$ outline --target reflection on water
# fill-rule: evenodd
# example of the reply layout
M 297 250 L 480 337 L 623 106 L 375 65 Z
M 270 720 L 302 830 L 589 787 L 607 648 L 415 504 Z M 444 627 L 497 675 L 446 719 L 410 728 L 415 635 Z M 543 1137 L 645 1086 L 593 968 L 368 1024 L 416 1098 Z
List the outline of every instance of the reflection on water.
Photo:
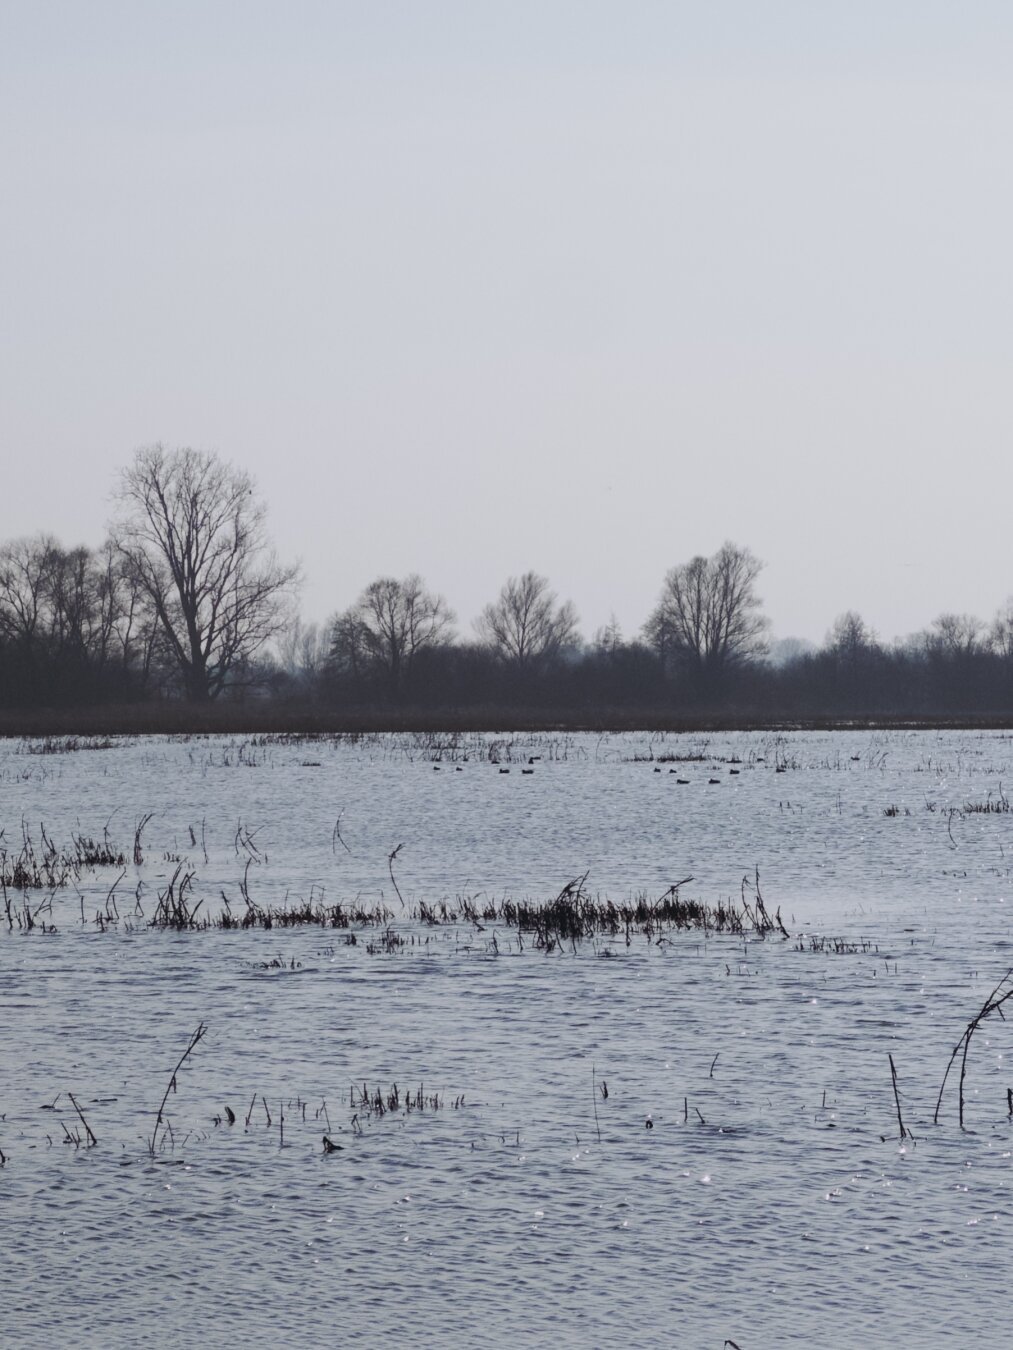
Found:
M 1006 1102 L 1013 1031 L 997 1020 L 978 1031 L 968 1064 L 965 1134 L 949 1092 L 937 1128 L 931 1122 L 943 1068 L 964 1027 L 1008 966 L 1013 814 L 966 809 L 1001 797 L 1013 744 L 999 733 L 878 734 L 470 738 L 444 745 L 402 738 L 257 744 L 218 738 L 33 756 L 17 741 L 0 748 L 0 846 L 16 854 L 24 836 L 109 838 L 131 855 L 135 823 L 149 811 L 139 868 L 128 861 L 109 932 L 93 923 L 120 869 L 86 869 L 53 900 L 51 933 L 0 932 L 0 1193 L 5 1237 L 0 1339 L 13 1345 L 334 1344 L 399 1336 L 452 1344 L 835 1346 L 1005 1345 L 1013 1320 L 1005 1309 L 1013 1133 Z M 196 869 L 195 893 L 241 905 L 240 880 L 262 904 L 317 893 L 393 906 L 478 892 L 548 897 L 590 867 L 589 886 L 620 897 L 694 876 L 686 891 L 708 902 L 738 893 L 742 876 L 759 866 L 768 903 L 780 904 L 794 935 L 845 937 L 859 950 L 686 934 L 601 940 L 545 955 L 493 926 L 398 924 L 416 943 L 376 955 L 332 931 L 152 933 L 143 919 L 181 859 Z M 201 1020 L 210 1032 L 181 1070 L 166 1108 L 172 1135 L 150 1157 L 147 1142 L 173 1067 Z M 909 1142 L 899 1140 L 888 1054 L 896 1063 Z M 397 1107 L 374 1112 L 366 1100 L 397 1085 Z M 71 1092 L 99 1142 L 89 1149 Z

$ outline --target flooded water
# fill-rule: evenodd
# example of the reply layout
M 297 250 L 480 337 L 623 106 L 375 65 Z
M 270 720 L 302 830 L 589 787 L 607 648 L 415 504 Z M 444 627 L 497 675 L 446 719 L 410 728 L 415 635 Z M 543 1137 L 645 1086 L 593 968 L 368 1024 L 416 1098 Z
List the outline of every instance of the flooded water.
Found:
M 967 1059 L 963 1131 L 954 1077 L 932 1119 L 950 1050 L 1013 962 L 1011 908 L 1013 740 L 1001 733 L 859 732 L 815 735 L 378 737 L 353 740 L 140 739 L 107 745 L 10 741 L 0 746 L 0 823 L 8 867 L 29 837 L 38 853 L 82 835 L 124 851 L 125 864 L 86 866 L 55 893 L 30 891 L 31 931 L 18 890 L 0 934 L 0 1204 L 4 1253 L 0 1342 L 10 1346 L 329 1345 L 399 1339 L 451 1345 L 855 1346 L 1006 1346 L 1013 1332 L 1007 1301 L 1011 1244 L 1013 1029 L 996 1014 L 979 1027 Z M 694 932 L 604 937 L 543 952 L 500 923 L 427 925 L 411 917 L 418 904 L 469 896 L 551 899 L 573 877 L 617 900 L 671 886 L 711 904 L 734 897 L 758 868 L 767 908 L 780 907 L 790 939 L 753 940 Z M 321 899 L 387 906 L 402 944 L 386 951 L 375 934 L 309 927 L 168 933 L 147 927 L 159 895 L 180 866 L 208 913 L 262 906 Z M 208 1030 L 178 1073 L 160 1127 L 157 1108 L 198 1025 Z M 896 1065 L 906 1139 L 900 1137 L 888 1056 Z

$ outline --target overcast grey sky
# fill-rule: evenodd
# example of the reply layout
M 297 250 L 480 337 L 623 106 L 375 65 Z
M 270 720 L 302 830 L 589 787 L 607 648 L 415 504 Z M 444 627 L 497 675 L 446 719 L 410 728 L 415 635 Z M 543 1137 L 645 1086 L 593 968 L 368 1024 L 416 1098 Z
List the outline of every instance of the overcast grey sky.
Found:
M 760 588 L 776 634 L 822 638 L 837 613 L 855 607 L 887 638 L 925 626 L 943 609 L 991 614 L 1013 587 L 1009 450 L 1013 441 L 1013 6 L 997 3 L 777 0 L 499 0 L 286 1 L 0 0 L 0 539 L 49 529 L 66 543 L 101 542 L 116 469 L 152 441 L 214 449 L 256 475 L 280 554 L 304 560 L 304 614 L 314 620 L 346 606 L 374 576 L 418 570 L 451 601 L 465 628 L 507 576 L 533 567 L 577 605 L 587 634 L 614 612 L 631 635 L 654 603 L 666 568 L 733 538 L 766 561 Z

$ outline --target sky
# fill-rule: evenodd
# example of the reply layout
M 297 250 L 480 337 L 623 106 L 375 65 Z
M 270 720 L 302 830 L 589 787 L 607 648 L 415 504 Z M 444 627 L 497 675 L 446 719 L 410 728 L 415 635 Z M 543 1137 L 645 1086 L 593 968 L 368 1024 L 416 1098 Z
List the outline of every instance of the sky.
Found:
M 303 562 L 303 617 L 324 622 L 378 576 L 417 572 L 456 609 L 463 633 L 508 577 L 533 568 L 577 606 L 587 636 L 613 615 L 633 637 L 655 603 L 667 569 L 733 539 L 765 561 L 758 588 L 775 635 L 822 640 L 837 614 L 853 608 L 885 639 L 922 629 L 945 610 L 991 616 L 1013 589 L 1011 467 L 1013 427 L 1013 6 L 976 0 L 855 0 L 834 7 L 805 0 L 369 0 L 175 0 L 0 0 L 0 540 L 47 530 L 67 544 L 100 544 L 112 514 L 117 470 L 152 442 L 211 450 L 254 474 L 279 556 Z

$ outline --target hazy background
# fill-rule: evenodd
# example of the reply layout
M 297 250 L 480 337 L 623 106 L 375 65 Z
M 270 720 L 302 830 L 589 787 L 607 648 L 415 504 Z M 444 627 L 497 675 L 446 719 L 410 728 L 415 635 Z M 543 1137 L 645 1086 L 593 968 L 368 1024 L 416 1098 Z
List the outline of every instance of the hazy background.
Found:
M 1001 3 L 798 3 L 557 0 L 273 3 L 0 0 L 0 538 L 50 529 L 66 544 L 101 541 L 115 472 L 137 446 L 158 440 L 216 450 L 257 475 L 280 554 L 304 560 L 304 614 L 321 620 L 379 574 L 419 570 L 468 624 L 509 574 L 534 567 L 576 603 L 588 634 L 614 610 L 630 636 L 653 606 L 666 568 L 734 538 L 768 562 L 759 587 L 776 632 L 821 639 L 837 612 L 853 606 L 887 638 L 925 626 L 942 609 L 991 614 L 1013 587 L 1009 456 L 1013 359 L 1013 9 Z

